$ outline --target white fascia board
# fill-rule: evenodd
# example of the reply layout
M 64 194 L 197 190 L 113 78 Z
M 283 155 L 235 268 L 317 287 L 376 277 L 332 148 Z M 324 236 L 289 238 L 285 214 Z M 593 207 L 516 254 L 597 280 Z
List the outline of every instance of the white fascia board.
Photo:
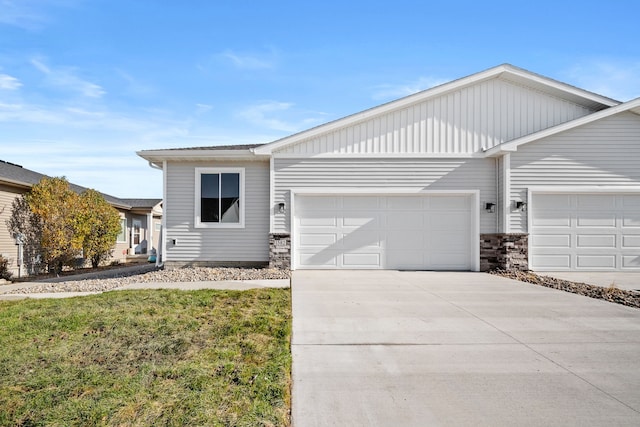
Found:
M 594 102 L 602 104 L 609 107 L 620 105 L 620 102 L 579 88 L 550 78 L 548 78 L 508 64 L 504 64 L 506 71 L 511 74 L 530 81 L 550 87 L 557 90 L 571 94 L 578 97 L 587 99 Z
M 177 149 L 175 150 L 149 150 L 137 151 L 137 155 L 154 164 L 161 165 L 163 161 L 199 161 L 222 160 L 266 160 L 265 158 L 257 156 L 250 150 L 209 150 L 205 149 L 199 150 L 183 150 Z
M 496 146 L 484 152 L 486 157 L 490 157 L 499 156 L 507 152 L 515 152 L 519 146 L 531 142 L 544 138 L 594 122 L 601 119 L 634 109 L 640 109 L 640 98 L 635 99 L 591 114 L 550 128 L 545 129 L 540 131 Z

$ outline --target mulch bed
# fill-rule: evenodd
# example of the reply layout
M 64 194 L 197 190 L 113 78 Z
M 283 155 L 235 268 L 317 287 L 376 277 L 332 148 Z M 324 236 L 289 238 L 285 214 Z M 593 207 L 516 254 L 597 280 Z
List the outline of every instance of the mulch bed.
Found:
M 495 270 L 488 273 L 512 279 L 578 294 L 592 298 L 599 299 L 636 308 L 640 308 L 640 293 L 632 291 L 623 290 L 615 287 L 616 286 L 604 287 L 596 286 L 583 283 L 573 282 L 547 276 L 541 276 L 529 271 L 505 270 Z

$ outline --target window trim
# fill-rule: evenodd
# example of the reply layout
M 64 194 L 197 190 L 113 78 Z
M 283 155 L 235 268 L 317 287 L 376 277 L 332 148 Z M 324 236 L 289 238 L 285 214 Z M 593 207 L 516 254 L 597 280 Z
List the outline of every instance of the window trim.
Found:
M 195 170 L 195 199 L 194 224 L 195 228 L 245 228 L 245 168 L 208 167 L 197 167 Z M 239 199 L 240 203 L 239 216 L 239 223 L 205 222 L 201 222 L 201 175 L 206 174 L 222 174 L 224 173 L 235 173 L 239 174 Z

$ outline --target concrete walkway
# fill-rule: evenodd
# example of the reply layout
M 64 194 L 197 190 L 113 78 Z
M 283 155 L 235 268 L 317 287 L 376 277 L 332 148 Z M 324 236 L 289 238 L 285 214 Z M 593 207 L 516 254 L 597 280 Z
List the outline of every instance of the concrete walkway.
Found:
M 640 310 L 481 273 L 402 272 L 387 271 L 295 271 L 292 280 L 293 306 L 293 427 L 322 426 L 634 426 L 640 425 Z

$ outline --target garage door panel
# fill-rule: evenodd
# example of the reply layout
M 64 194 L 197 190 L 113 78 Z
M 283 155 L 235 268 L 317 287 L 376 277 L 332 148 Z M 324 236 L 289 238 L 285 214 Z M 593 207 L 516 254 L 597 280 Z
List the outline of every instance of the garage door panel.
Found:
M 577 260 L 576 267 L 584 269 L 592 268 L 601 269 L 599 268 L 614 269 L 616 266 L 616 255 L 578 255 Z
M 553 269 L 557 268 L 562 269 L 569 269 L 571 266 L 570 259 L 570 255 L 538 255 L 535 260 L 536 264 L 535 263 L 536 268 L 543 269 Z
M 640 250 L 640 235 L 623 235 L 622 238 L 622 247 L 630 249 L 636 249 Z
M 531 267 L 538 270 L 561 270 L 570 269 L 581 270 L 608 271 L 624 269 L 640 270 L 640 194 L 568 194 L 558 195 L 533 193 L 531 204 L 530 251 Z M 555 203 L 562 200 L 566 203 L 554 208 Z
M 353 232 L 346 234 L 342 233 L 338 242 L 341 246 L 343 251 L 356 250 L 370 248 L 379 248 L 381 244 L 381 233 L 377 232 L 365 232 L 359 229 L 355 229 Z
M 343 256 L 343 266 L 346 268 L 361 268 L 365 267 L 370 268 L 377 268 L 381 267 L 380 257 L 380 253 L 344 253 Z
M 296 212 L 301 214 L 305 213 L 311 213 L 319 211 L 332 211 L 336 209 L 339 201 L 335 197 L 325 196 L 319 196 L 315 197 L 309 197 L 299 201 L 296 205 Z
M 532 222 L 532 226 L 545 227 L 569 227 L 571 223 L 571 211 L 556 211 L 540 210 L 536 208 Z
M 424 212 L 418 211 L 395 211 L 389 213 L 386 217 L 386 228 L 396 230 L 408 229 L 415 230 L 416 226 L 422 227 L 425 219 L 425 215 Z
M 532 245 L 538 247 L 548 247 L 569 248 L 571 244 L 571 236 L 568 234 L 560 234 L 556 235 L 550 234 L 537 234 L 532 237 Z
M 433 213 L 429 216 L 429 220 L 434 230 L 452 231 L 458 229 L 462 225 L 469 221 L 469 216 L 468 212 L 462 212 L 452 211 L 454 212 L 449 212 L 445 215 L 437 214 Z
M 323 247 L 335 244 L 338 239 L 336 233 L 320 233 L 301 233 L 299 236 L 300 244 L 306 246 L 318 246 Z
M 636 269 L 640 268 L 640 254 L 636 255 L 624 256 L 622 258 L 622 267 L 625 268 L 631 268 Z
M 339 253 L 331 253 L 323 251 L 323 254 L 303 252 L 299 252 L 298 256 L 300 260 L 300 265 L 303 266 L 326 267 L 338 267 L 338 259 Z
M 421 233 L 416 233 L 416 231 L 394 231 L 394 232 L 387 234 L 385 242 L 386 244 L 386 249 L 393 251 L 398 251 L 409 250 L 422 252 L 424 249 L 424 239 Z
M 380 225 L 380 219 L 376 217 L 371 217 L 371 213 L 360 213 L 349 211 L 344 213 L 342 220 L 343 226 L 348 227 L 360 227 L 365 226 L 374 228 L 378 228 Z
M 635 228 L 640 228 L 640 210 L 636 212 L 628 212 L 623 215 L 622 220 L 622 226 L 624 227 Z
M 577 227 L 605 227 L 616 228 L 616 218 L 609 216 L 612 214 L 609 212 L 581 212 L 580 216 L 576 218 L 576 223 Z
M 420 197 L 408 197 L 397 196 L 393 197 L 388 197 L 386 202 L 386 206 L 388 210 L 395 211 L 419 210 L 420 211 L 424 209 L 424 198 Z
M 579 195 L 576 197 L 577 201 L 577 208 L 582 211 L 595 210 L 602 210 L 611 211 L 616 208 L 616 195 L 590 195 L 586 194 L 584 195 Z
M 343 209 L 348 210 L 357 210 L 370 211 L 379 209 L 380 205 L 383 201 L 377 196 L 354 196 L 350 197 L 342 197 L 342 205 Z
M 600 235 L 578 235 L 576 245 L 579 248 L 616 248 L 616 235 L 606 234 Z
M 338 225 L 335 217 L 331 217 L 320 215 L 316 213 L 314 216 L 308 216 L 300 219 L 300 225 L 307 227 L 315 227 L 313 226 L 321 227 L 325 227 L 330 226 L 334 227 Z
M 429 198 L 429 209 L 432 211 L 448 211 L 457 210 L 468 211 L 470 207 L 469 197 L 459 196 L 436 196 Z

